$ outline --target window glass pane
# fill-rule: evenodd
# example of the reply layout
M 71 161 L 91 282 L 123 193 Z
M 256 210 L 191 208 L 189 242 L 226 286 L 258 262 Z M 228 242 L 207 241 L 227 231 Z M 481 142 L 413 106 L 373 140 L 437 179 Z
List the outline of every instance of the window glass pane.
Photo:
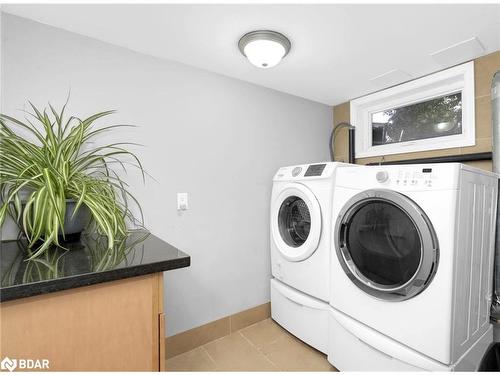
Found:
M 423 102 L 417 103 L 402 107 L 390 109 L 372 114 L 371 118 L 372 134 L 372 146 L 403 142 L 421 139 L 433 138 L 458 134 L 462 134 L 462 94 L 459 92 Z
M 355 265 L 365 277 L 379 284 L 386 285 L 402 285 L 409 281 L 418 269 L 421 256 L 421 241 L 415 225 L 406 213 L 398 207 L 390 203 L 382 201 L 372 201 L 363 205 L 351 218 L 347 225 L 346 246 Z
M 292 247 L 298 247 L 306 241 L 309 235 L 311 223 L 310 212 L 305 202 L 300 197 L 292 196 L 286 199 L 281 205 L 278 216 L 279 226 L 279 230 L 282 237 L 286 244 Z

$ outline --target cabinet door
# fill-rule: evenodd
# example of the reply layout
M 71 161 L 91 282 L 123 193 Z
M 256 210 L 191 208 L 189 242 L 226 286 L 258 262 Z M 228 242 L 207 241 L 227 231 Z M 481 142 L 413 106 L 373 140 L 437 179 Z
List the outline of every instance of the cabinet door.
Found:
M 110 282 L 1 303 L 1 341 L 0 356 L 16 359 L 48 359 L 51 371 L 158 371 L 160 367 L 160 343 L 164 333 L 160 331 L 159 314 L 163 311 L 161 291 L 159 286 L 163 279 L 161 273 Z

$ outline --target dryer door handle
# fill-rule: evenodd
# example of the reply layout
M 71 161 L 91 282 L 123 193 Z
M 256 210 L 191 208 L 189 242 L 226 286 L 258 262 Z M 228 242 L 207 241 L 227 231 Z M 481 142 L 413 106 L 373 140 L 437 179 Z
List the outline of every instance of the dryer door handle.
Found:
M 356 337 L 360 341 L 374 349 L 388 356 L 418 368 L 436 371 L 449 371 L 449 367 L 414 350 L 355 320 L 336 310 L 332 309 L 331 311 L 333 318 L 349 332 Z

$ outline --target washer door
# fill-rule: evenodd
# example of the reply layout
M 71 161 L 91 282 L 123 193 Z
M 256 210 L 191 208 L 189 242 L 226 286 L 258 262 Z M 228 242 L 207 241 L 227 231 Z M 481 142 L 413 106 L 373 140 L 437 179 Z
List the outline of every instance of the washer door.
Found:
M 405 195 L 389 190 L 376 189 L 362 192 L 351 198 L 340 213 L 335 226 L 335 241 L 337 256 L 344 270 L 351 280 L 361 289 L 372 296 L 385 300 L 403 300 L 413 297 L 426 288 L 436 271 L 439 252 L 437 237 L 430 221 L 420 207 Z
M 321 232 L 321 212 L 319 204 L 313 193 L 306 186 L 296 183 L 287 184 L 273 203 L 271 214 L 271 228 L 273 239 L 279 251 L 284 258 L 291 261 L 301 261 L 308 258 L 318 248 Z

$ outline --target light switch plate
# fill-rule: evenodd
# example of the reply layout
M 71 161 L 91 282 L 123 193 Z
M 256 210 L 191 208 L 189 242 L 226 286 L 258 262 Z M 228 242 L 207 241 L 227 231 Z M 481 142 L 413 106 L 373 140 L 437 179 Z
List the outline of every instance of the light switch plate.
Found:
M 177 193 L 177 209 L 180 210 L 188 210 L 189 206 L 188 205 L 188 193 Z

